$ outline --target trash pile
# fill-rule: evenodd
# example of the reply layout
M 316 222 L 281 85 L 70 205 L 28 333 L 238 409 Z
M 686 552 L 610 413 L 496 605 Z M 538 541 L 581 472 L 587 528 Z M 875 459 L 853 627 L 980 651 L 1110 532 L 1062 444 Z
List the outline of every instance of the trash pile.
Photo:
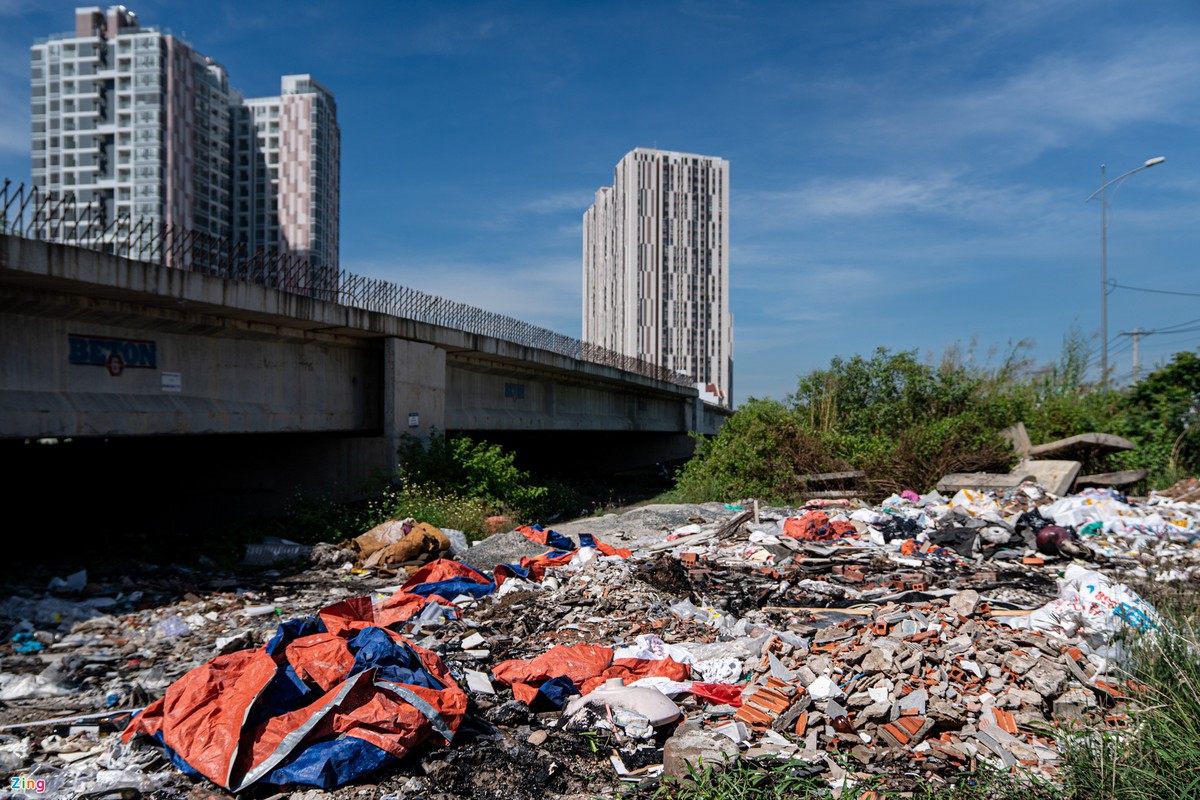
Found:
M 657 506 L 546 528 L 522 525 L 469 546 L 460 533 L 398 519 L 343 544 L 304 548 L 282 540 L 256 546 L 246 555 L 259 569 L 238 574 L 144 567 L 139 578 L 95 579 L 82 572 L 54 579 L 46 589 L 0 600 L 6 644 L 0 657 L 0 762 L 16 780 L 8 796 L 226 797 L 258 786 L 264 796 L 304 798 L 545 797 L 617 792 L 622 784 L 650 791 L 666 778 L 686 778 L 691 767 L 734 759 L 787 759 L 798 771 L 842 788 L 881 774 L 902 790 L 945 781 L 980 761 L 1053 779 L 1060 754 L 1055 727 L 1073 721 L 1109 728 L 1127 727 L 1141 687 L 1122 678 L 1120 629 L 1161 630 L 1166 624 L 1129 581 L 1193 581 L 1200 573 L 1200 498 L 1187 487 L 1134 502 L 1107 488 L 1058 497 L 1028 482 L 1007 490 L 896 495 L 873 507 L 847 500 L 817 500 L 795 509 L 721 505 Z M 273 559 L 299 556 L 308 562 L 271 565 Z

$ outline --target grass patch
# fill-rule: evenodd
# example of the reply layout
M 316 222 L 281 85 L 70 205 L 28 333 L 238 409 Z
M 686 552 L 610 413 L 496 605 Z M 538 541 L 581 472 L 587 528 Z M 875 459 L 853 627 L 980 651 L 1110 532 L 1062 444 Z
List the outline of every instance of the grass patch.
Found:
M 1065 757 L 1064 779 L 1074 798 L 1101 800 L 1181 800 L 1200 797 L 1200 627 L 1197 623 L 1200 601 L 1193 587 L 1153 585 L 1139 586 L 1174 630 L 1130 637 L 1126 643 L 1130 654 L 1124 675 L 1146 687 L 1130 705 L 1131 728 L 1112 731 L 1102 726 L 1077 728 L 1063 737 Z
M 829 797 L 828 786 L 817 777 L 805 774 L 812 771 L 810 765 L 803 762 L 786 762 L 774 764 L 745 761 L 737 761 L 727 767 L 704 765 L 702 769 L 689 769 L 689 778 L 682 780 L 664 779 L 652 800 L 786 800 L 790 798 Z
M 321 496 L 296 495 L 282 518 L 253 526 L 257 535 L 276 535 L 306 544 L 321 542 L 336 542 L 354 537 L 387 520 L 409 518 L 429 523 L 437 527 L 461 530 L 471 539 L 483 538 L 487 532 L 486 518 L 502 511 L 502 506 L 487 498 L 468 497 L 427 484 L 402 482 L 396 486 L 388 486 L 378 490 L 368 500 L 348 503 Z
M 470 541 L 485 538 L 488 534 L 486 520 L 501 509 L 487 498 L 465 497 L 428 484 L 414 484 L 386 490 L 378 497 L 368 501 L 366 519 L 370 524 L 365 530 L 389 519 L 410 517 L 444 529 L 462 530 Z
M 958 773 L 942 778 L 912 772 L 904 774 L 855 775 L 852 769 L 845 780 L 831 785 L 812 772 L 824 767 L 801 761 L 741 760 L 724 767 L 705 766 L 701 769 L 690 769 L 688 780 L 664 779 L 650 800 L 787 800 L 791 798 L 884 800 L 902 797 L 917 800 L 1068 800 L 1068 796 L 1058 787 L 1025 773 L 1012 773 L 980 763 L 977 769 Z

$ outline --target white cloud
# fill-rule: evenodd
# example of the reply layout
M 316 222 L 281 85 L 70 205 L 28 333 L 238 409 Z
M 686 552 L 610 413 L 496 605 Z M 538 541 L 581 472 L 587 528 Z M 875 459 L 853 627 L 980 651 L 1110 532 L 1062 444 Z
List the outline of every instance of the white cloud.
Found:
M 926 147 L 952 147 L 983 139 L 1003 142 L 995 157 L 1032 160 L 1048 150 L 1059 148 L 1079 139 L 1081 132 L 1104 132 L 1140 122 L 1191 124 L 1195 117 L 1195 108 L 1200 96 L 1200 52 L 1194 45 L 1197 30 L 1153 31 L 1131 41 L 1118 43 L 1109 51 L 1107 42 L 1098 42 L 1096 50 L 1084 55 L 1057 53 L 1038 59 L 999 84 L 953 94 L 924 103 L 916 100 L 915 107 L 902 115 L 893 113 L 890 123 L 900 123 L 909 142 L 923 141 Z
M 733 208 L 734 222 L 756 229 L 791 228 L 833 218 L 843 219 L 905 215 L 946 216 L 966 220 L 997 222 L 1032 216 L 1042 216 L 1061 206 L 1063 198 L 1053 191 L 1027 186 L 1009 184 L 999 188 L 972 181 L 967 175 L 941 172 L 922 175 L 882 175 L 871 177 L 818 177 L 793 188 L 742 192 L 735 195 Z
M 1046 147 L 1061 145 L 1077 134 L 1079 127 L 1100 132 L 1138 121 L 1183 121 L 1193 117 L 1195 101 L 1200 94 L 1200 53 L 1195 46 L 1194 31 L 1184 38 L 1173 32 L 1159 32 L 1142 36 L 1106 58 L 1085 59 L 1070 55 L 1052 55 L 1036 62 L 1001 85 L 951 99 L 944 109 L 958 124 L 959 135 L 1023 135 Z
M 753 218 L 833 216 L 859 216 L 910 211 L 928 211 L 944 208 L 953 179 L 947 175 L 905 179 L 895 176 L 881 176 L 868 178 L 818 178 L 797 189 L 781 191 L 742 192 L 738 196 L 734 214 Z
M 526 201 L 519 206 L 520 210 L 533 214 L 552 214 L 572 212 L 577 212 L 580 216 L 594 201 L 595 197 L 594 192 L 579 190 L 569 190 L 554 192 Z
M 989 49 L 995 44 L 1002 44 L 1007 38 L 1017 36 L 1027 38 L 1031 34 L 1061 24 L 1053 18 L 1080 8 L 1085 14 L 1092 9 L 1086 0 L 1010 0 L 997 4 L 966 4 L 953 0 L 932 2 L 896 3 L 886 6 L 889 12 L 900 16 L 909 14 L 911 9 L 904 6 L 944 6 L 952 12 L 940 16 L 935 23 L 925 27 L 916 27 L 913 33 L 906 38 L 899 39 L 893 49 L 898 52 L 911 52 L 921 55 L 931 50 L 964 45 L 977 54 Z
M 985 172 L 1032 161 L 1047 152 L 1076 144 L 1084 136 L 1117 130 L 1132 124 L 1195 126 L 1200 98 L 1200 50 L 1195 45 L 1200 26 L 1180 24 L 1170 28 L 1143 26 L 1096 32 L 1093 41 L 1079 45 L 1060 38 L 1029 60 L 1013 59 L 1019 38 L 1046 34 L 1005 6 L 1004 17 L 1017 21 L 1001 25 L 989 15 L 961 18 L 946 29 L 926 29 L 882 52 L 870 51 L 868 60 L 851 71 L 836 63 L 822 71 L 776 62 L 761 64 L 746 75 L 753 92 L 770 96 L 777 105 L 813 108 L 814 114 L 803 129 L 788 129 L 774 144 L 785 147 L 798 141 L 871 167 L 883 163 L 945 164 Z M 1042 21 L 1048 26 L 1064 21 L 1056 18 Z
M 491 210 L 491 215 L 483 217 L 482 224 L 487 229 L 501 231 L 516 230 L 528 225 L 534 227 L 543 238 L 548 234 L 558 239 L 568 235 L 578 238 L 581 234 L 580 221 L 584 212 L 594 201 L 594 193 L 581 190 L 559 190 L 524 199 L 514 198 L 498 202 Z M 568 217 L 571 221 L 566 224 L 558 224 L 550 227 L 544 217 Z

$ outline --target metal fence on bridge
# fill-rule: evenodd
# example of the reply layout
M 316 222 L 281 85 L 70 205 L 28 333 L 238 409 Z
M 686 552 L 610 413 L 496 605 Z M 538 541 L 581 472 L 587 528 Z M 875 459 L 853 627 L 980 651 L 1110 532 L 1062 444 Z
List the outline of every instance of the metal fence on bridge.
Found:
M 251 250 L 243 243 L 174 225 L 161 225 L 143 218 L 135 219 L 122 212 L 111 219 L 89 202 L 78 202 L 72 193 L 60 194 L 13 184 L 6 179 L 0 191 L 0 232 L 28 239 L 58 242 L 136 260 L 232 280 L 248 282 L 369 311 L 452 328 L 619 369 L 677 385 L 694 385 L 693 377 L 507 316 L 430 294 L 383 279 L 355 275 L 333 266 L 314 265 L 307 259 L 291 253 L 261 249 Z

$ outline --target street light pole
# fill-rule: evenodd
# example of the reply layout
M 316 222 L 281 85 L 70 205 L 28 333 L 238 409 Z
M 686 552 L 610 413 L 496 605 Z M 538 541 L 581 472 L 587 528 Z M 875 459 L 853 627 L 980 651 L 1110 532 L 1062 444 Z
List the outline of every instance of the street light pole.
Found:
M 1107 326 L 1107 296 L 1108 292 L 1107 271 L 1107 221 L 1109 209 L 1106 190 L 1111 185 L 1117 184 L 1135 173 L 1164 162 L 1166 157 L 1159 156 L 1146 160 L 1143 165 L 1133 169 L 1110 181 L 1106 181 L 1106 165 L 1101 163 L 1101 187 L 1084 201 L 1090 201 L 1099 195 L 1101 202 L 1102 232 L 1101 287 L 1101 344 L 1102 350 L 1101 373 L 1101 388 L 1108 388 L 1108 349 Z

